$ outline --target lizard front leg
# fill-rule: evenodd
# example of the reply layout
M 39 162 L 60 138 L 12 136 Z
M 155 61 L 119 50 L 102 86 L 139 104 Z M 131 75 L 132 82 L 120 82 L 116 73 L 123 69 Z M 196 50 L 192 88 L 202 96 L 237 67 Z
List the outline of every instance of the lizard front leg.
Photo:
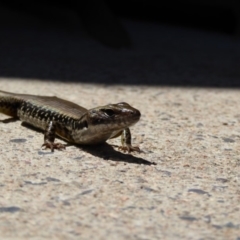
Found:
M 44 144 L 41 146 L 44 147 L 45 145 L 45 149 L 50 148 L 53 153 L 54 149 L 60 150 L 65 149 L 65 145 L 64 145 L 60 143 L 54 143 L 55 139 L 56 131 L 56 123 L 54 121 L 50 121 L 47 126 L 44 133 Z
M 141 152 L 140 148 L 136 146 L 132 146 L 131 143 L 131 133 L 129 128 L 127 128 L 123 130 L 121 136 L 121 140 L 122 146 L 118 148 L 122 149 L 121 150 L 130 152 L 133 151 Z

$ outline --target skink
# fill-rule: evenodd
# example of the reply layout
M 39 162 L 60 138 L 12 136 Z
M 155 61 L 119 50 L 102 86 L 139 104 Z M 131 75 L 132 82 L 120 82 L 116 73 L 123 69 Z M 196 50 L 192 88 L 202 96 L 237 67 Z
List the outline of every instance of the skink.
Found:
M 139 121 L 141 115 L 139 110 L 136 109 L 124 102 L 97 107 L 88 110 L 72 102 L 55 97 L 29 95 L 25 94 L 18 94 L 0 91 L 0 112 L 24 122 L 44 131 L 44 142 L 42 146 L 49 148 L 53 151 L 56 149 L 60 150 L 65 148 L 64 144 L 54 142 L 56 135 L 70 143 L 84 145 L 103 143 L 109 139 L 117 137 L 121 135 L 121 139 L 122 145 L 120 149 L 127 152 L 135 151 L 140 152 L 139 147 L 132 146 L 131 141 L 131 135 L 129 127 Z

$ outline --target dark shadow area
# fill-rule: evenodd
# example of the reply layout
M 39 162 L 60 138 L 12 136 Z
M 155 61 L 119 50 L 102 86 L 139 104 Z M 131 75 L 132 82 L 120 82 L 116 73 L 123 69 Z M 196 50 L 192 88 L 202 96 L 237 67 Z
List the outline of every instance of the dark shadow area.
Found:
M 25 1 L 13 3 L 8 1 L 1 1 L 0 5 L 3 22 L 0 24 L 7 26 L 19 26 L 19 25 L 36 28 L 43 28 L 48 30 L 49 26 L 60 29 L 64 32 L 69 33 L 76 33 L 88 36 L 94 39 L 104 45 L 115 49 L 122 48 L 130 48 L 132 43 L 128 33 L 122 25 L 118 18 L 109 7 L 104 0 L 99 0 L 77 1 L 70 0 L 67 2 L 62 3 L 60 2 L 56 3 L 52 1 L 46 2 L 37 1 L 33 2 Z
M 11 117 L 1 120 L 0 121 L 0 122 L 5 124 L 18 121 L 19 119 L 18 118 Z
M 104 144 L 93 145 L 79 146 L 81 145 L 73 145 L 77 148 L 81 151 L 84 151 L 96 157 L 100 158 L 104 160 L 110 160 L 116 162 L 122 162 L 134 164 L 152 165 L 156 165 L 156 163 L 142 158 L 135 155 L 137 153 L 127 154 L 123 153 L 114 149 L 113 146 L 112 146 L 107 143 L 102 143 Z M 50 149 L 42 149 L 44 150 L 39 150 L 38 153 L 40 155 L 50 155 L 54 154 L 54 152 L 59 150 L 56 150 L 52 153 Z M 67 151 L 67 147 L 71 146 L 74 144 L 66 144 L 66 150 L 61 150 L 63 153 Z M 81 160 L 82 162 L 82 158 L 80 158 Z
M 156 163 L 154 162 L 149 161 L 139 157 L 138 158 L 135 154 L 137 153 L 129 154 L 125 154 L 121 152 L 115 150 L 112 146 L 107 143 L 104 143 L 99 145 L 85 146 L 75 146 L 82 150 L 87 152 L 94 156 L 101 158 L 105 160 L 109 160 L 119 162 L 123 162 L 137 164 L 152 165 L 156 165 Z
M 182 26 L 191 28 L 217 32 L 232 35 L 239 34 L 239 26 L 238 25 L 240 9 L 240 4 L 236 1 L 224 1 L 226 0 L 214 1 L 210 0 L 194 1 L 183 0 L 177 1 L 165 1 L 157 2 L 152 0 L 146 1 L 129 1 L 125 0 L 117 1 L 105 0 L 110 8 L 117 16 L 140 21 L 147 21 L 155 23 L 165 24 L 175 26 Z
M 164 3 L 160 7 L 152 1 L 115 1 L 115 5 L 110 1 L 91 0 L 84 3 L 77 3 L 70 1 L 66 4 L 43 3 L 39 2 L 29 3 L 25 1 L 14 5 L 4 1 L 0 4 L 0 77 L 30 79 L 34 84 L 34 79 L 53 81 L 112 84 L 127 84 L 193 87 L 213 87 L 240 88 L 240 59 L 239 16 L 240 8 L 238 3 L 234 1 L 230 3 L 222 1 L 217 4 L 199 4 L 194 4 L 186 1 L 175 3 Z

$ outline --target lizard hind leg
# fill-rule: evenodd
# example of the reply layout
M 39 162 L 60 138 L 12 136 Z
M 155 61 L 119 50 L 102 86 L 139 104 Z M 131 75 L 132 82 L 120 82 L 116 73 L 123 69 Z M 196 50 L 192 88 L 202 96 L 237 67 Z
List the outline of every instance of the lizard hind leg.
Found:
M 55 121 L 50 121 L 45 130 L 44 135 L 44 144 L 43 142 L 42 147 L 45 147 L 45 149 L 50 148 L 53 153 L 54 149 L 61 150 L 65 149 L 65 145 L 64 145 L 60 143 L 54 143 L 55 139 L 56 125 L 54 122 Z

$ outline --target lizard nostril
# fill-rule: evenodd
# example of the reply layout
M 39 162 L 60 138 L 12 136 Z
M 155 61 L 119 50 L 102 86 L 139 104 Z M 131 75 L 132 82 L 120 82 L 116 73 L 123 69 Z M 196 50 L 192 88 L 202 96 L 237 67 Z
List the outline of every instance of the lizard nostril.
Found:
M 136 109 L 135 114 L 136 116 L 140 117 L 141 115 L 140 111 Z

